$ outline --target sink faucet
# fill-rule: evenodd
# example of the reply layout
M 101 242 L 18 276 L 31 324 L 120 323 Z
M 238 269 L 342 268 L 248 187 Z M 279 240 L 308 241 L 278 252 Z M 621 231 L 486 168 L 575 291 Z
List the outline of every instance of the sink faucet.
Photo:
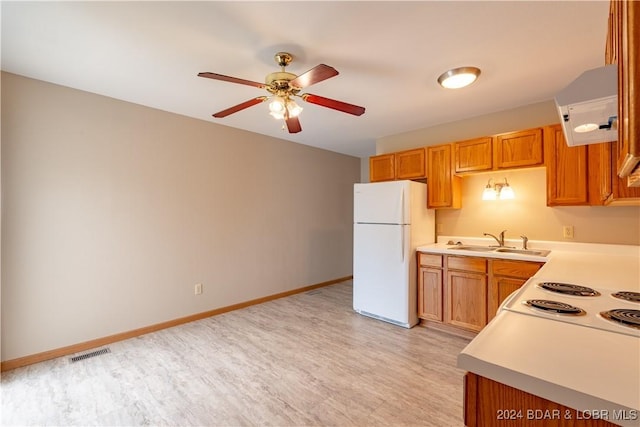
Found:
M 499 234 L 499 238 L 492 234 L 488 233 L 483 233 L 485 237 L 486 236 L 490 236 L 494 238 L 497 242 L 500 248 L 505 246 L 505 232 L 508 230 L 504 230 Z
M 528 240 L 529 240 L 527 236 L 523 235 L 519 236 L 521 237 L 523 244 L 523 249 L 526 250 L 528 249 Z

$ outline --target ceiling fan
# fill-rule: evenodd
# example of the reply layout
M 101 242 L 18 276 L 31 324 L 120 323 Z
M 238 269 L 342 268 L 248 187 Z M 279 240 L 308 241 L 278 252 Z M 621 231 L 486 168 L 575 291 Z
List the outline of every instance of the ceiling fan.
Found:
M 324 64 L 320 64 L 298 76 L 284 70 L 293 60 L 292 54 L 285 52 L 277 52 L 274 57 L 277 64 L 281 67 L 281 71 L 271 73 L 266 76 L 265 83 L 261 83 L 209 72 L 201 72 L 197 76 L 252 86 L 262 89 L 266 89 L 271 96 L 260 96 L 213 114 L 214 118 L 222 118 L 268 100 L 272 101 L 269 105 L 270 113 L 274 118 L 284 120 L 290 134 L 302 131 L 298 116 L 303 109 L 295 103 L 293 97 L 298 97 L 307 102 L 358 116 L 364 114 L 366 108 L 340 101 L 308 93 L 298 94 L 302 89 L 340 74 L 334 68 Z

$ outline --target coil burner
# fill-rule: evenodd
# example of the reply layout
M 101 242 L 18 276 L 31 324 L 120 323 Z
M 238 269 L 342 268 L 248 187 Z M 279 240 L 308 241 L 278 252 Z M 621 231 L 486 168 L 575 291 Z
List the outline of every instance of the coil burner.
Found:
M 640 310 L 626 309 L 615 309 L 606 311 L 599 313 L 602 317 L 613 322 L 617 322 L 619 324 L 637 329 L 640 329 Z
M 547 312 L 557 314 L 577 316 L 587 314 L 583 309 L 564 303 L 556 301 L 539 299 L 532 299 L 525 301 L 525 304 L 530 307 Z
M 620 292 L 613 293 L 612 296 L 616 298 L 632 302 L 640 303 L 640 292 L 626 291 L 618 291 Z
M 581 296 L 598 296 L 601 294 L 599 292 L 591 288 L 583 286 L 572 284 L 553 282 L 541 282 L 538 286 L 546 290 L 557 293 L 566 295 Z

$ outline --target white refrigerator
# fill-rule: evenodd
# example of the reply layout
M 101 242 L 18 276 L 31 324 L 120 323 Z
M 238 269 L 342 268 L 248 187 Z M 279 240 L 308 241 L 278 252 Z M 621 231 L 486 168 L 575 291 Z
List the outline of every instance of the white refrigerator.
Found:
M 416 247 L 435 242 L 435 215 L 433 210 L 428 210 L 426 206 L 427 184 L 407 180 L 375 183 L 354 184 L 354 227 L 353 306 L 355 311 L 361 314 L 407 328 L 410 328 L 418 323 L 417 310 L 417 270 Z

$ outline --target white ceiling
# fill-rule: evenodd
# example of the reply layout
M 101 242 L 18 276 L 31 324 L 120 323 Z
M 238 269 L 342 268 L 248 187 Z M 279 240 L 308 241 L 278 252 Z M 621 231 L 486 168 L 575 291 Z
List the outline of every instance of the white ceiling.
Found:
M 587 69 L 603 65 L 609 2 L 563 1 L 416 1 L 404 2 L 326 1 L 246 2 L 242 1 L 156 2 L 2 2 L 2 70 L 228 126 L 360 157 L 372 155 L 378 138 L 552 99 L 555 93 Z M 269 116 L 266 102 L 221 119 L 212 119 L 211 114 L 263 94 L 263 90 L 253 87 L 197 77 L 198 72 L 208 71 L 260 82 L 268 73 L 280 70 L 272 58 L 277 51 L 290 51 L 295 60 L 286 70 L 298 75 L 321 63 L 335 67 L 340 74 L 303 91 L 366 107 L 365 115 L 358 117 L 304 102 L 300 120 L 303 131 L 294 135 L 281 130 L 282 124 Z M 467 65 L 482 68 L 480 79 L 470 87 L 456 91 L 439 88 L 435 79 L 447 69 Z

